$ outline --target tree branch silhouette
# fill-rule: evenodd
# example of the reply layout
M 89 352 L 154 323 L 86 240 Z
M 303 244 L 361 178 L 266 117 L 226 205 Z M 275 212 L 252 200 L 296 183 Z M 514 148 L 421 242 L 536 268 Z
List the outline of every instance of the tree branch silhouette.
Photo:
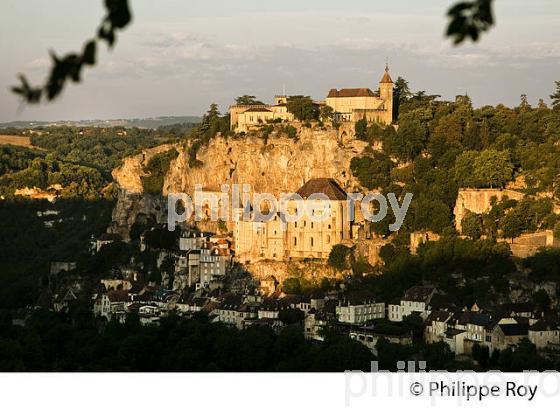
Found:
M 50 54 L 53 64 L 48 79 L 44 85 L 35 87 L 31 86 L 23 74 L 19 74 L 20 85 L 12 87 L 12 92 L 19 95 L 28 103 L 38 103 L 45 98 L 50 102 L 60 95 L 67 81 L 80 82 L 82 69 L 87 66 L 93 66 L 96 62 L 97 46 L 99 41 L 105 41 L 110 49 L 114 46 L 116 39 L 116 32 L 125 28 L 133 20 L 127 0 L 104 0 L 107 13 L 103 19 L 94 38 L 87 41 L 80 53 L 70 53 L 60 58 L 52 50 Z
M 450 20 L 446 32 L 446 36 L 453 38 L 454 45 L 457 45 L 469 38 L 474 42 L 478 41 L 481 33 L 488 31 L 494 25 L 493 8 L 493 0 L 473 0 L 471 1 L 461 1 L 452 6 L 448 11 L 447 15 Z

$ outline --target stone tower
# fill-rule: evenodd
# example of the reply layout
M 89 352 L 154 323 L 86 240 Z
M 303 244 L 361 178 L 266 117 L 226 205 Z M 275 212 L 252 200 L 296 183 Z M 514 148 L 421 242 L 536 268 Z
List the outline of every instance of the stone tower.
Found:
M 382 78 L 379 83 L 379 87 L 380 97 L 384 102 L 384 107 L 386 111 L 385 118 L 385 124 L 392 124 L 393 104 L 393 82 L 390 76 L 388 64 L 386 64 L 384 74 Z

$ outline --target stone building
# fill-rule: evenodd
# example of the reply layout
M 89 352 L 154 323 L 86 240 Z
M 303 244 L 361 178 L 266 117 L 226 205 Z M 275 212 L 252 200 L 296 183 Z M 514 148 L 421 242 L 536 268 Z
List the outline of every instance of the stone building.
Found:
M 283 95 L 276 95 L 274 105 L 263 104 L 255 105 L 234 105 L 229 108 L 231 129 L 236 132 L 246 132 L 263 124 L 275 121 L 293 121 L 294 117 L 287 109 L 287 96 Z
M 377 122 L 383 124 L 391 124 L 393 119 L 393 82 L 390 75 L 388 66 L 386 66 L 385 71 L 379 83 L 379 90 L 373 91 L 369 88 L 355 88 L 331 89 L 324 102 L 316 101 L 317 105 L 325 105 L 333 108 L 334 120 L 354 122 L 364 119 L 370 122 Z M 230 116 L 231 130 L 237 132 L 247 132 L 258 127 L 263 124 L 279 121 L 293 121 L 295 116 L 287 110 L 287 95 L 277 95 L 274 99 L 274 104 L 244 105 L 232 105 L 229 109 Z
M 386 66 L 384 74 L 379 83 L 379 91 L 375 92 L 368 88 L 357 88 L 331 89 L 327 95 L 325 103 L 333 109 L 334 113 L 334 118 L 339 121 L 350 121 L 355 122 L 364 118 L 369 122 L 378 122 L 384 124 L 391 124 L 393 119 L 393 82 L 390 76 L 388 66 Z
M 306 182 L 297 192 L 303 199 L 302 207 L 308 210 L 305 215 L 292 222 L 283 222 L 281 215 L 277 213 L 267 221 L 262 222 L 254 221 L 253 215 L 245 221 L 241 216 L 243 209 L 237 210 L 235 217 L 234 235 L 236 258 L 242 262 L 252 262 L 265 259 L 276 260 L 313 258 L 322 259 L 327 259 L 331 250 L 334 245 L 351 239 L 351 224 L 348 213 L 347 195 L 333 178 L 315 178 Z M 321 205 L 324 212 L 330 212 L 328 219 L 317 221 L 310 217 L 309 212 L 319 218 L 318 204 L 311 194 L 323 194 L 327 198 Z M 289 214 L 295 204 L 289 203 L 287 207 Z

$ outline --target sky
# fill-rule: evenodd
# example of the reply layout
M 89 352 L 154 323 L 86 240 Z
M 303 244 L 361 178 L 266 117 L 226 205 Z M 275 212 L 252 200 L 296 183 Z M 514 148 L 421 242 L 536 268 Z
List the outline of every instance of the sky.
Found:
M 120 33 L 115 48 L 110 50 L 102 43 L 97 65 L 85 71 L 82 83 L 69 85 L 58 100 L 36 106 L 25 105 L 8 89 L 17 83 L 16 75 L 23 72 L 36 84 L 44 82 L 50 66 L 49 49 L 60 55 L 80 50 L 84 42 L 94 34 L 104 13 L 102 0 L 2 0 L 0 19 L 0 53 L 2 60 L 0 74 L 0 122 L 19 120 L 63 120 L 139 118 L 169 115 L 200 115 L 215 101 L 224 112 L 238 95 L 249 94 L 268 102 L 285 88 L 287 94 L 302 94 L 323 100 L 330 88 L 365 87 L 376 89 L 387 58 L 393 79 L 400 76 L 408 80 L 412 91 L 423 90 L 450 99 L 459 94 L 469 94 L 475 106 L 503 103 L 511 106 L 518 105 L 520 94 L 526 94 L 533 105 L 541 98 L 548 102 L 555 80 L 560 80 L 560 2 L 556 0 L 496 0 L 496 26 L 477 43 L 455 47 L 443 35 L 446 24 L 445 13 L 452 0 L 285 0 L 272 2 L 260 0 L 130 0 L 134 20 L 126 30 Z

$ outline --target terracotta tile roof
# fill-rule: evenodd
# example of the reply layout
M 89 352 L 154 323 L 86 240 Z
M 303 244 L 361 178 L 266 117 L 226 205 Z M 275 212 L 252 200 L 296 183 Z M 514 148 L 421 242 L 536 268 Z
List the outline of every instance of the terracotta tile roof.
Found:
M 250 108 L 243 112 L 270 112 L 272 111 L 266 108 L 262 108 L 254 107 L 255 108 Z
M 304 199 L 306 199 L 313 194 L 317 193 L 321 193 L 326 195 L 330 200 L 347 200 L 347 196 L 346 192 L 342 189 L 334 179 L 330 178 L 316 178 L 308 181 L 297 191 L 298 196 L 299 195 Z
M 368 88 L 345 88 L 339 90 L 335 89 L 331 89 L 328 94 L 326 98 L 333 98 L 338 97 L 336 98 L 351 97 L 363 97 L 367 96 L 371 97 L 375 97 L 375 94 Z

